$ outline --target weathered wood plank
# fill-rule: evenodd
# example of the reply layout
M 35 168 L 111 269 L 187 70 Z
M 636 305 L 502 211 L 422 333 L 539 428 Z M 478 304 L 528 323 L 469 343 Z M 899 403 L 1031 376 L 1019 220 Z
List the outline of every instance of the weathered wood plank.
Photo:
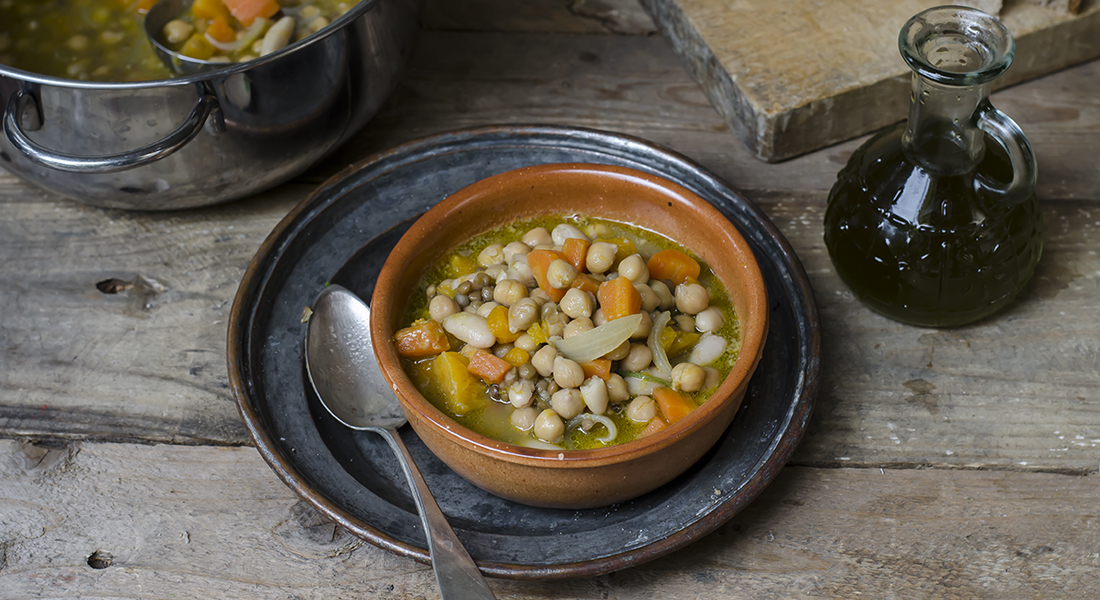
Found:
M 935 1 L 873 2 L 853 1 L 838 5 L 805 0 L 777 3 L 760 0 L 731 3 L 706 0 L 642 0 L 665 37 L 669 38 L 688 70 L 704 88 L 711 101 L 756 158 L 769 161 L 782 160 L 872 131 L 907 116 L 910 72 L 898 55 L 897 33 L 910 16 L 937 5 Z M 1018 1 L 1008 1 L 1000 15 L 1017 40 L 1016 63 L 996 85 L 1011 84 L 1100 56 L 1100 40 L 1093 33 L 1100 23 L 1100 6 L 1089 7 L 1076 16 Z
M 1069 597 L 1091 597 L 1100 581 L 1100 477 L 974 471 L 787 468 L 756 502 L 715 533 L 671 555 L 625 571 L 595 578 L 553 582 L 489 581 L 500 598 L 659 598 L 680 599 L 914 597 L 961 598 L 1047 598 L 1053 588 Z M 328 598 L 375 597 L 405 599 L 438 597 L 430 568 L 362 543 L 307 508 L 273 475 L 254 450 L 246 448 L 178 447 L 83 443 L 48 451 L 31 445 L 2 440 L 0 450 L 0 589 L 5 598 L 47 597 Z M 96 570 L 87 562 L 96 551 L 110 565 Z
M 652 35 L 656 33 L 656 26 L 637 0 L 529 0 L 504 4 L 495 0 L 426 0 L 421 25 L 428 31 L 482 31 L 597 34 L 612 33 L 627 35 Z

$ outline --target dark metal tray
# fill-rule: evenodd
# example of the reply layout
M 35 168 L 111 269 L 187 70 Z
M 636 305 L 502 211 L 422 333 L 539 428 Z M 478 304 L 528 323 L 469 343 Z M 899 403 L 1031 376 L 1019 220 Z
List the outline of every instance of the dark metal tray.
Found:
M 229 375 L 240 413 L 258 448 L 275 472 L 308 503 L 353 533 L 385 549 L 425 562 L 430 560 L 413 499 L 390 448 L 376 435 L 344 429 L 322 409 L 303 378 L 301 313 L 327 282 L 338 283 L 370 299 L 375 277 L 391 248 L 419 214 L 450 194 L 482 178 L 521 166 L 559 162 L 588 162 L 621 165 L 661 175 L 692 190 L 718 207 L 743 233 L 757 255 L 770 294 L 770 329 L 762 358 L 734 424 L 706 456 L 674 482 L 635 500 L 603 508 L 575 511 L 534 508 L 499 499 L 465 482 L 433 456 L 407 426 L 401 433 L 455 531 L 486 574 L 500 577 L 539 579 L 597 575 L 635 565 L 677 549 L 714 530 L 746 506 L 775 477 L 803 435 L 816 396 L 820 368 L 818 316 L 807 277 L 786 240 L 758 208 L 703 168 L 678 154 L 636 138 L 585 129 L 544 126 L 507 126 L 459 131 L 423 139 L 371 157 L 337 175 L 291 211 L 267 238 L 248 268 L 234 302 L 228 340 Z

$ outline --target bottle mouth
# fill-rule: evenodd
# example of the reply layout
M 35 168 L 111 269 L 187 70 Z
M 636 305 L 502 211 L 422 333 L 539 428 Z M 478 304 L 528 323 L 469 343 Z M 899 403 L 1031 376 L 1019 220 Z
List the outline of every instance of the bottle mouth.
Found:
M 975 85 L 989 82 L 1005 71 L 1012 62 L 1015 46 L 1011 33 L 999 19 L 979 10 L 957 6 L 942 6 L 923 11 L 910 19 L 902 28 L 899 37 L 899 49 L 904 59 L 913 70 L 934 81 L 951 85 Z

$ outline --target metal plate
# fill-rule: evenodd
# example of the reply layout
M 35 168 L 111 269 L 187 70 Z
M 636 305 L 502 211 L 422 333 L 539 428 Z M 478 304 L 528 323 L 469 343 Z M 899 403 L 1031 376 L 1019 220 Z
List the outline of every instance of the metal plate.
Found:
M 787 242 L 757 207 L 698 165 L 673 152 L 635 138 L 593 130 L 540 126 L 510 126 L 459 131 L 413 142 L 369 158 L 334 177 L 288 214 L 269 236 L 249 266 L 237 294 L 230 319 L 228 358 L 230 379 L 242 418 L 262 455 L 278 475 L 307 502 L 355 534 L 379 546 L 423 562 L 430 561 L 415 504 L 389 446 L 373 434 L 345 429 L 327 414 L 308 390 L 301 359 L 302 312 L 327 282 L 338 283 L 370 299 L 375 277 L 392 247 L 417 216 L 448 195 L 480 179 L 521 166 L 559 162 L 587 162 L 620 165 L 655 173 L 681 184 L 714 204 L 740 229 L 757 255 L 770 296 L 770 328 L 763 356 L 735 422 L 708 454 L 674 482 L 633 501 L 590 510 L 554 510 L 528 507 L 495 497 L 462 480 L 430 453 L 408 427 L 401 431 L 426 479 L 461 540 L 486 574 L 499 577 L 541 579 L 596 575 L 636 565 L 676 549 L 714 530 L 742 509 L 772 481 L 801 438 L 811 413 L 819 382 L 820 346 L 817 311 L 806 275 Z

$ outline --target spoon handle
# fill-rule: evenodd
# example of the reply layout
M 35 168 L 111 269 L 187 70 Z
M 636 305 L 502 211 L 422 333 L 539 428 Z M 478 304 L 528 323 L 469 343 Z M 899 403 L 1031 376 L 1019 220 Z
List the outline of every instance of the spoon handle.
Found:
M 378 430 L 394 449 L 414 492 L 414 497 L 424 526 L 432 562 L 442 600 L 495 600 L 495 597 L 478 568 L 457 537 L 435 500 L 402 439 L 395 429 L 387 428 Z

